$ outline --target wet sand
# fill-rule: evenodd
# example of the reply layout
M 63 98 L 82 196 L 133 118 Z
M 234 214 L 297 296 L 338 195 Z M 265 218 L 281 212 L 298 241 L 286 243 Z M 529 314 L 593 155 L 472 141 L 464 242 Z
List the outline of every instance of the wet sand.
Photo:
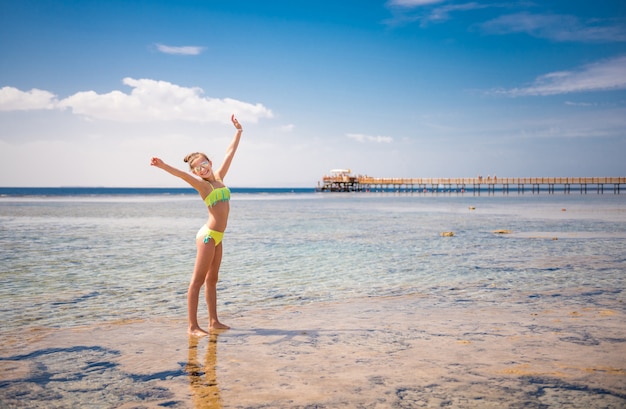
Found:
M 200 339 L 187 337 L 184 320 L 122 321 L 99 326 L 57 330 L 41 329 L 4 337 L 0 347 L 0 407 L 205 408 L 408 408 L 437 407 L 474 408 L 626 408 L 626 318 L 620 300 L 611 308 L 593 306 L 573 308 L 563 303 L 539 304 L 516 302 L 500 304 L 474 302 L 438 303 L 424 296 L 394 298 L 371 298 L 358 301 L 259 311 L 245 316 L 223 315 L 222 319 L 234 329 Z

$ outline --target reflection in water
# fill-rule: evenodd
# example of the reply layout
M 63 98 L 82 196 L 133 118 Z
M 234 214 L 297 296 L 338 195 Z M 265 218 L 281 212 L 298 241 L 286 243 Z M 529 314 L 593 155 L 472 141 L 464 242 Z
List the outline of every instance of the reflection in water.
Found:
M 218 409 L 222 408 L 220 392 L 217 382 L 216 369 L 217 359 L 216 354 L 218 333 L 211 333 L 208 337 L 208 344 L 203 365 L 201 365 L 198 359 L 198 344 L 201 338 L 189 336 L 188 362 L 186 368 L 189 378 L 193 404 L 195 409 Z

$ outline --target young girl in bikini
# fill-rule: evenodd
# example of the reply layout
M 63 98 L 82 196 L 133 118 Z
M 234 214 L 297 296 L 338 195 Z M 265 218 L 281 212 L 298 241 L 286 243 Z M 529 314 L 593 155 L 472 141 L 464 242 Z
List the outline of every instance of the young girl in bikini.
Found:
M 216 288 L 223 251 L 221 242 L 226 228 L 229 211 L 230 190 L 224 185 L 223 180 L 227 173 L 239 144 L 243 129 L 233 114 L 231 120 L 236 129 L 235 135 L 228 148 L 224 159 L 220 167 L 214 171 L 211 162 L 205 154 L 197 152 L 187 155 L 184 160 L 189 165 L 191 173 L 182 171 L 167 164 L 157 157 L 151 158 L 151 165 L 160 168 L 173 175 L 182 179 L 198 191 L 208 209 L 208 221 L 199 231 L 196 238 L 197 254 L 193 273 L 187 294 L 188 306 L 188 333 L 197 336 L 203 336 L 209 333 L 199 327 L 197 316 L 199 296 L 202 285 L 205 285 L 205 294 L 209 315 L 209 329 L 226 329 L 230 328 L 219 321 L 217 313 Z

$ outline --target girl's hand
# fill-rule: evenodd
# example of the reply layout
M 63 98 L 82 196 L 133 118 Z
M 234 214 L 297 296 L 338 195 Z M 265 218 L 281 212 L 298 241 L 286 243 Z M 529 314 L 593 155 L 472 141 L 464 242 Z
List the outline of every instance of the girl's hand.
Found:
M 164 162 L 159 158 L 155 157 L 154 156 L 151 160 L 150 165 L 153 166 L 160 167 L 162 166 Z
M 234 114 L 231 116 L 231 120 L 233 124 L 237 130 L 243 130 L 242 127 L 242 126 L 235 117 Z

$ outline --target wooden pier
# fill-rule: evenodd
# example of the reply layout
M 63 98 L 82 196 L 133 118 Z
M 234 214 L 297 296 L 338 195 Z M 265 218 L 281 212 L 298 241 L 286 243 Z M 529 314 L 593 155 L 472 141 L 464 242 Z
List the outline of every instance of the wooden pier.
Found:
M 542 192 L 553 194 L 558 191 L 567 194 L 578 190 L 582 195 L 592 191 L 600 194 L 611 190 L 615 194 L 620 194 L 621 185 L 626 185 L 626 177 L 505 177 L 447 178 L 377 178 L 366 176 L 356 176 L 343 171 L 323 177 L 322 183 L 318 185 L 318 191 L 327 192 L 404 192 L 427 193 L 471 193 L 478 196 L 483 192 L 494 195 L 497 191 L 503 194 L 532 192 L 533 195 Z

